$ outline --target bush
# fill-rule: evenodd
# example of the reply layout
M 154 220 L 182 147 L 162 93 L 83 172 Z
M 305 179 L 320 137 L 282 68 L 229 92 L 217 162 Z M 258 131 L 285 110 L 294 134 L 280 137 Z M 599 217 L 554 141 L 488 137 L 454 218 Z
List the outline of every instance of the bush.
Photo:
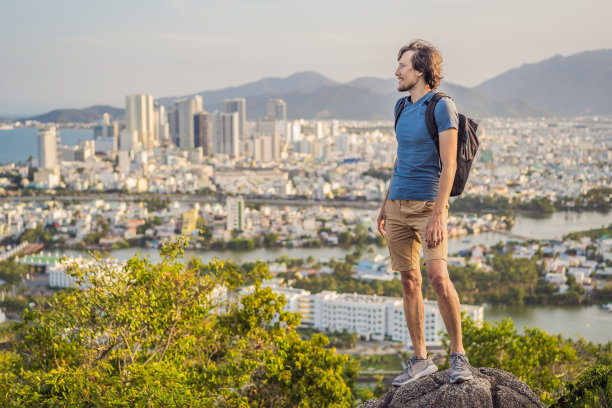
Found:
M 269 275 L 266 265 L 258 263 L 246 277 L 254 283 L 249 290 L 242 292 L 243 278 L 232 264 L 215 260 L 206 266 L 192 260 L 187 266 L 175 260 L 182 254 L 186 243 L 180 240 L 166 245 L 161 250 L 162 260 L 154 265 L 147 257 L 134 256 L 123 268 L 114 268 L 99 262 L 87 267 L 71 266 L 67 272 L 76 278 L 80 288 L 60 291 L 44 305 L 24 312 L 22 322 L 12 327 L 14 343 L 0 351 L 0 407 L 159 407 L 240 407 L 351 406 L 354 398 L 351 389 L 357 375 L 356 365 L 346 357 L 326 348 L 328 340 L 318 333 L 308 341 L 301 340 L 295 330 L 300 318 L 283 310 L 285 298 L 260 285 Z
M 550 406 L 553 408 L 612 407 L 612 365 L 597 365 L 587 369 L 575 382 L 566 386 L 566 393 L 554 404 Z

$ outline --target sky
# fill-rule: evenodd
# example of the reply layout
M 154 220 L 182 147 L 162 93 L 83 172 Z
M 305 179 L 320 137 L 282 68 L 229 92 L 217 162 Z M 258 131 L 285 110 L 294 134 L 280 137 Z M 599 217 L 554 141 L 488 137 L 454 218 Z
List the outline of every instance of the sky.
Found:
M 339 82 L 347 82 L 361 76 L 393 77 L 398 49 L 412 39 L 423 38 L 437 46 L 443 54 L 445 81 L 470 87 L 523 64 L 542 61 L 558 54 L 566 56 L 583 51 L 612 48 L 612 26 L 608 21 L 612 8 L 611 0 L 461 0 L 369 0 L 199 0 L 0 0 L 0 115 L 38 114 L 57 108 L 81 108 L 97 104 L 123 107 L 126 94 L 147 93 L 159 98 L 241 85 L 266 77 L 286 77 L 297 72 L 315 71 Z

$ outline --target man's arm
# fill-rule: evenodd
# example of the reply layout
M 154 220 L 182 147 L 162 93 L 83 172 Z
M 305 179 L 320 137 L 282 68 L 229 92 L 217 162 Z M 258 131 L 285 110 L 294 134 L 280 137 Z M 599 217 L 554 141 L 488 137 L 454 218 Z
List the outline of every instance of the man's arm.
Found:
M 397 165 L 397 157 L 396 157 L 394 165 L 392 169 L 391 177 L 386 195 L 383 201 L 381 209 L 377 220 L 378 230 L 380 234 L 384 237 L 386 237 L 385 224 L 386 218 L 386 214 L 385 207 L 390 191 L 390 187 L 394 172 Z
M 438 192 L 431 218 L 428 223 L 425 238 L 430 248 L 438 245 L 443 241 L 446 228 L 444 220 L 444 212 L 449 199 L 455 175 L 456 167 L 457 141 L 457 129 L 451 128 L 439 133 L 440 158 L 442 165 L 441 175 L 439 181 Z

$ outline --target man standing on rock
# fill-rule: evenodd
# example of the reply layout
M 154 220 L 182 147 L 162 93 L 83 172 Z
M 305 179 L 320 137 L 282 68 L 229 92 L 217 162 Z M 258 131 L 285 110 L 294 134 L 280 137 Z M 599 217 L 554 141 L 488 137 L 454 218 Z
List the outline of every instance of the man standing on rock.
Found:
M 400 386 L 437 371 L 437 367 L 427 353 L 424 334 L 424 306 L 421 288 L 420 254 L 422 246 L 428 278 L 437 295 L 439 309 L 451 342 L 451 383 L 466 381 L 473 377 L 462 343 L 460 308 L 458 295 L 449 277 L 447 266 L 447 229 L 448 203 L 456 168 L 458 114 L 451 98 L 442 98 L 435 107 L 435 119 L 439 133 L 439 154 L 427 128 L 425 114 L 427 106 L 442 78 L 441 66 L 442 58 L 438 50 L 430 44 L 422 40 L 417 40 L 401 48 L 398 55 L 399 65 L 395 73 L 399 81 L 398 88 L 400 92 L 408 91 L 410 96 L 399 100 L 395 108 L 397 114 L 401 102 L 406 103 L 396 124 L 397 155 L 390 185 L 378 217 L 378 230 L 387 240 L 393 270 L 400 272 L 403 291 L 403 303 L 406 320 L 413 346 L 414 354 L 407 367 L 393 382 L 393 386 Z

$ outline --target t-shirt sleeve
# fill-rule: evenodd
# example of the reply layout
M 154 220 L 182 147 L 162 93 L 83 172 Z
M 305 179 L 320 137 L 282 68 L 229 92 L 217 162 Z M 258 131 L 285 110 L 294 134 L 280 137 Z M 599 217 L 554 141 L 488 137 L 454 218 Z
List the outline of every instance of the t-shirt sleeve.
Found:
M 436 124 L 439 132 L 440 133 L 451 128 L 458 129 L 458 125 L 459 121 L 458 115 L 455 104 L 453 100 L 446 97 L 439 100 L 435 107 L 434 115 Z

